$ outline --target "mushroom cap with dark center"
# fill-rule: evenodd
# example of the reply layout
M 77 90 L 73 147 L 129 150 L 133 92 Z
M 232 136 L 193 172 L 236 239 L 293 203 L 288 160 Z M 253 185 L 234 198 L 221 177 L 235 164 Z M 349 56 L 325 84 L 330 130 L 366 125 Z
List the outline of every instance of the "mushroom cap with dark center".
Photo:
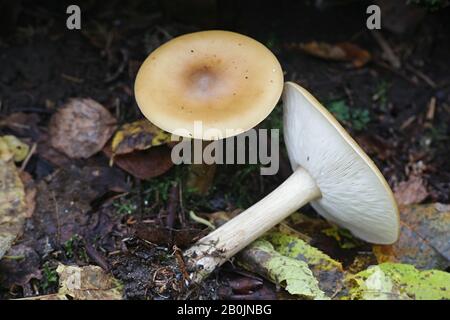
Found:
M 294 170 L 299 166 L 304 167 L 315 180 L 322 194 L 321 198 L 311 203 L 315 210 L 327 219 L 349 230 L 356 236 L 368 242 L 382 244 L 391 244 L 397 240 L 399 233 L 399 216 L 397 206 L 391 190 L 383 176 L 372 161 L 330 113 L 307 91 L 295 83 L 287 82 L 283 93 L 284 115 L 284 128 L 285 140 L 291 164 Z
M 267 117 L 279 100 L 283 87 L 283 73 L 279 62 L 269 49 L 257 41 L 241 34 L 225 31 L 204 31 L 184 35 L 173 39 L 152 52 L 141 66 L 135 81 L 135 94 L 138 105 L 146 118 L 156 125 L 169 132 L 184 136 L 207 140 L 223 138 L 241 133 L 253 127 Z M 194 131 L 194 121 L 201 121 L 203 129 L 200 133 Z

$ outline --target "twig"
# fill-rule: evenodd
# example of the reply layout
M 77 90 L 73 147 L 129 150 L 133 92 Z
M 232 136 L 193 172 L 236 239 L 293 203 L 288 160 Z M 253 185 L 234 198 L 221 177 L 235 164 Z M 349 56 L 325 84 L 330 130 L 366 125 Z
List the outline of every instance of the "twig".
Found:
M 210 222 L 205 219 L 202 218 L 197 216 L 193 211 L 189 211 L 189 217 L 194 221 L 201 224 L 205 225 L 213 230 L 215 229 L 215 226 Z
M 435 82 L 421 71 L 416 69 L 410 65 L 408 64 L 407 63 L 406 68 L 420 78 L 432 88 L 436 90 L 437 86 Z
M 37 146 L 37 145 L 35 142 L 32 146 L 25 159 L 22 163 L 21 168 L 20 166 L 20 171 L 24 171 L 29 161 L 36 150 Z
M 344 86 L 344 90 L 347 97 L 349 101 L 350 106 L 353 106 L 354 105 L 354 101 L 352 92 L 345 84 Z
M 60 241 L 60 237 L 61 229 L 59 215 L 59 210 L 55 195 L 55 194 L 52 190 L 51 195 L 52 193 L 52 198 L 54 202 L 55 209 L 55 213 L 57 226 L 57 235 L 56 233 L 57 239 L 58 244 Z
M 383 51 L 383 56 L 395 69 L 399 69 L 401 67 L 401 63 L 400 60 L 394 52 L 388 42 L 383 36 L 380 32 L 376 31 L 371 32 L 371 33 L 374 38 Z
M 185 211 L 183 201 L 183 189 L 182 184 L 180 184 L 179 191 L 179 203 L 180 207 L 179 214 L 179 220 L 182 228 L 185 227 L 186 223 L 185 218 Z
M 140 179 L 136 178 L 135 179 L 138 190 L 138 209 L 140 218 L 143 219 L 144 215 L 144 202 L 142 194 L 142 184 Z
M 83 83 L 84 81 L 85 80 L 74 76 L 73 76 L 62 73 L 61 76 L 62 78 L 71 82 L 73 82 L 79 84 Z
M 403 73 L 389 65 L 380 60 L 374 59 L 374 63 L 378 66 L 382 67 L 390 71 L 396 75 L 402 78 L 406 81 L 414 85 L 414 86 L 418 86 L 418 82 L 403 74 Z
M 170 229 L 174 228 L 173 227 L 175 222 L 179 199 L 178 198 L 179 193 L 178 192 L 178 184 L 174 184 L 170 190 L 168 208 L 167 206 L 166 226 Z
M 433 121 L 435 115 L 436 105 L 436 98 L 434 97 L 433 96 L 430 100 L 429 105 L 428 103 L 428 108 L 426 116 L 426 120 L 431 122 L 432 121 Z
M 85 240 L 84 243 L 85 249 L 88 256 L 99 266 L 106 271 L 109 271 L 110 267 L 109 265 L 103 256 L 90 244 Z
M 181 272 L 185 281 L 189 281 L 190 277 L 189 278 L 189 273 L 187 272 L 185 263 L 180 249 L 175 245 L 173 247 L 174 252 L 173 253 L 176 259 Z
M 104 82 L 107 83 L 111 82 L 115 80 L 121 75 L 125 68 L 128 62 L 128 56 L 129 58 L 128 51 L 125 49 L 121 49 L 120 51 L 122 56 L 122 60 L 115 72 L 109 75 L 105 78 Z

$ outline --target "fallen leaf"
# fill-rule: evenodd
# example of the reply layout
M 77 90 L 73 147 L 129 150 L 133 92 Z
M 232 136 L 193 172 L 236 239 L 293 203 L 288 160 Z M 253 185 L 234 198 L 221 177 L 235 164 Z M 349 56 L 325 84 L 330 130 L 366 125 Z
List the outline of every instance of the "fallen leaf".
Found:
M 338 43 L 333 45 L 328 43 L 322 42 L 313 41 L 311 42 L 291 45 L 287 47 L 293 48 L 297 48 L 310 55 L 321 58 L 326 60 L 339 61 L 351 61 L 354 67 L 361 67 L 368 63 L 371 59 L 371 55 L 368 51 L 363 49 L 357 45 L 347 42 Z
M 329 237 L 334 238 L 338 244 L 340 248 L 345 249 L 352 249 L 356 248 L 361 245 L 361 242 L 352 235 L 348 230 L 344 229 L 341 228 L 335 225 L 333 225 L 328 228 L 322 230 L 321 232 L 325 234 Z
M 295 299 L 295 296 L 290 295 L 284 290 L 279 290 L 270 282 L 265 280 L 258 276 L 256 276 L 252 273 L 248 273 L 240 269 L 236 269 L 231 272 L 223 272 L 221 275 L 222 281 L 216 292 L 220 300 L 270 300 Z
M 404 205 L 417 204 L 421 202 L 427 198 L 428 192 L 426 187 L 422 178 L 414 175 L 411 175 L 407 181 L 400 182 L 395 188 L 394 195 L 399 205 Z
M 346 60 L 351 61 L 354 66 L 354 67 L 359 68 L 367 64 L 371 59 L 371 55 L 367 50 L 363 49 L 357 45 L 347 42 L 342 42 L 344 43 L 339 43 L 335 45 L 345 52 Z
M 310 217 L 300 212 L 294 212 L 278 226 L 278 230 L 286 234 L 290 234 L 305 241 L 308 244 L 324 252 L 328 255 L 341 262 L 348 264 L 352 262 L 359 251 L 365 251 L 366 244 L 356 238 L 347 230 L 343 229 L 331 224 L 324 219 L 317 217 Z M 286 225 L 295 232 L 288 232 L 284 226 L 284 225 Z
M 120 155 L 114 155 L 114 164 L 138 179 L 147 180 L 163 174 L 169 170 L 174 165 L 171 158 L 171 150 L 166 146 L 158 146 L 142 151 L 136 151 L 131 153 Z M 110 147 L 106 146 L 103 151 L 110 159 L 113 155 Z
M 235 276 L 227 281 L 229 286 L 233 291 L 234 293 L 239 294 L 249 294 L 249 293 L 258 289 L 262 287 L 264 281 L 260 278 L 252 277 L 239 276 Z
M 381 268 L 376 267 L 371 275 L 368 276 L 364 283 L 364 289 L 361 295 L 361 300 L 391 300 L 400 298 L 401 299 L 405 299 L 408 297 L 402 296 L 400 292 L 394 288 L 394 284 L 390 277 L 383 272 Z
M 19 171 L 19 176 L 24 186 L 25 194 L 25 196 L 26 218 L 30 218 L 33 214 L 35 209 L 36 201 L 36 191 L 37 193 L 36 187 L 34 181 L 32 177 L 29 173 L 25 171 L 21 171 L 20 173 Z
M 102 149 L 114 132 L 116 127 L 116 119 L 101 104 L 91 99 L 76 98 L 71 100 L 57 111 L 52 117 L 50 121 L 49 128 L 50 139 L 51 145 L 71 158 L 88 158 Z
M 64 167 L 69 165 L 73 161 L 66 154 L 54 148 L 51 143 L 50 139 L 47 133 L 42 133 L 39 138 L 37 146 L 37 153 L 40 157 L 44 159 L 53 165 L 57 167 Z
M 60 264 L 56 270 L 59 275 L 59 287 L 58 295 L 70 296 L 73 300 L 122 300 L 122 286 L 119 281 L 115 279 L 101 268 L 97 266 L 87 266 L 83 267 L 71 266 L 67 266 Z
M 379 263 L 388 262 L 398 262 L 411 264 L 420 269 L 447 269 L 450 265 L 450 243 L 448 239 L 450 232 L 450 207 L 437 203 L 436 204 L 420 205 L 414 205 L 402 208 L 400 212 L 401 227 L 399 240 L 394 245 L 377 245 L 373 246 L 374 253 Z
M 56 270 L 59 276 L 59 289 L 57 293 L 20 299 L 18 300 L 122 300 L 122 285 L 119 281 L 108 274 L 100 267 L 91 265 L 82 267 L 59 264 Z
M 114 156 L 117 155 L 127 154 L 139 150 L 145 150 L 151 147 L 165 144 L 171 141 L 171 134 L 164 131 L 145 119 L 130 123 L 124 124 L 115 134 L 112 140 L 111 149 Z
M 21 136 L 28 136 L 33 138 L 37 138 L 39 134 L 38 123 L 40 119 L 39 115 L 35 113 L 30 113 L 16 112 L 18 113 L 13 113 L 0 120 L 0 126 L 4 126 Z
M 189 171 L 186 183 L 186 187 L 188 188 L 190 192 L 202 195 L 206 195 L 208 191 L 210 191 L 213 181 L 216 169 L 215 164 L 207 165 L 209 164 L 190 164 L 189 167 Z
M 311 245 L 300 239 L 284 233 L 271 231 L 263 239 L 268 240 L 273 246 L 276 251 L 283 255 L 306 263 L 312 271 L 314 275 L 319 281 L 319 287 L 329 296 L 333 295 L 341 288 L 341 281 L 344 275 L 343 269 L 341 264 Z
M 0 136 L 0 160 L 7 161 L 12 158 L 15 162 L 19 162 L 24 160 L 28 154 L 29 150 L 28 145 L 19 140 L 17 137 L 10 135 Z
M 25 194 L 24 187 L 19 175 L 16 167 L 13 161 L 14 155 L 9 149 L 3 148 L 0 159 L 0 259 L 11 246 L 13 242 L 22 231 L 26 215 Z
M 257 240 L 244 250 L 238 256 L 238 263 L 246 269 L 257 273 L 271 281 L 281 285 L 291 294 L 311 299 L 327 299 L 324 292 L 319 288 L 317 280 L 308 266 L 306 262 L 285 256 L 276 251 L 270 242 L 266 240 Z
M 136 236 L 139 238 L 158 245 L 171 246 L 175 245 L 181 248 L 185 248 L 191 245 L 201 238 L 201 237 L 206 235 L 205 230 L 193 228 L 171 229 L 165 227 L 159 226 L 154 223 L 138 223 L 134 228 Z
M 371 267 L 355 275 L 350 275 L 347 280 L 350 286 L 350 298 L 355 299 L 372 300 L 377 299 L 390 300 L 394 299 L 433 300 L 450 299 L 450 274 L 439 270 L 433 270 L 419 271 L 413 266 L 405 264 L 385 263 Z
M 41 279 L 42 275 L 40 269 L 40 257 L 34 249 L 22 244 L 18 244 L 11 247 L 11 248 L 0 262 L 0 285 L 5 288 L 10 288 L 15 285 L 22 286 L 26 285 L 31 279 Z

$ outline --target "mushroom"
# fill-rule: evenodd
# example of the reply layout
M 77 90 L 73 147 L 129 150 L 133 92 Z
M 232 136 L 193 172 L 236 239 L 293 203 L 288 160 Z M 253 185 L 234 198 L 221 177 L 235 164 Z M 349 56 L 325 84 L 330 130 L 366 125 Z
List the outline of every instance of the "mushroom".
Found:
M 176 135 L 205 140 L 215 140 L 239 134 L 255 126 L 268 116 L 279 100 L 283 87 L 283 73 L 277 58 L 264 45 L 249 37 L 233 32 L 215 30 L 198 32 L 179 36 L 162 45 L 150 54 L 139 69 L 135 83 L 135 95 L 137 103 L 145 117 L 157 126 Z M 195 121 L 202 121 L 202 130 L 194 130 Z
M 287 82 L 283 93 L 285 142 L 293 171 L 292 175 L 274 191 L 242 213 L 203 238 L 186 251 L 185 256 L 192 271 L 191 277 L 194 282 L 199 281 L 227 260 L 305 204 L 310 203 L 316 211 L 328 220 L 351 231 L 355 236 L 368 242 L 380 244 L 391 244 L 397 240 L 399 232 L 399 216 L 397 206 L 390 188 L 381 173 L 370 159 L 332 115 L 308 92 L 297 84 Z

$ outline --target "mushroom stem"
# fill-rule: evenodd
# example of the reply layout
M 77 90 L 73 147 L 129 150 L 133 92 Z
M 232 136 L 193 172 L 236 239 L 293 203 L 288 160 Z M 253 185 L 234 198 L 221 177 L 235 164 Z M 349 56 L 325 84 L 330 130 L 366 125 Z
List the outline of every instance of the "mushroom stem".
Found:
M 188 267 L 191 272 L 191 280 L 198 283 L 215 269 L 277 224 L 279 223 L 300 207 L 313 200 L 321 197 L 321 193 L 313 178 L 305 169 L 298 167 L 290 177 L 285 182 L 264 198 L 216 230 L 201 239 L 185 253 L 186 262 Z

